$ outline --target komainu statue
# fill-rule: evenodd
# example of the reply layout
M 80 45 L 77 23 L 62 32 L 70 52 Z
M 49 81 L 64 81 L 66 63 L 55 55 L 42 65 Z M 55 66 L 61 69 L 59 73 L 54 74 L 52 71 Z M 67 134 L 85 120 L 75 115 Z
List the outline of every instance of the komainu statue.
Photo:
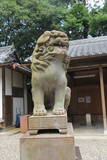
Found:
M 48 96 L 48 98 L 52 94 L 54 94 L 54 101 L 52 109 L 53 114 L 57 114 L 57 115 L 66 113 L 65 112 L 65 108 L 67 108 L 69 104 L 70 98 L 70 90 L 67 86 L 66 72 L 67 60 L 66 61 L 67 54 L 67 50 L 69 45 L 68 40 L 68 38 L 66 34 L 60 31 L 53 30 L 51 31 L 47 31 L 42 35 L 40 37 L 37 42 L 36 46 L 33 52 L 32 59 L 32 66 L 31 64 L 32 72 L 32 93 L 34 104 L 33 115 L 45 115 L 47 114 L 47 110 L 44 101 L 45 103 L 45 97 Z

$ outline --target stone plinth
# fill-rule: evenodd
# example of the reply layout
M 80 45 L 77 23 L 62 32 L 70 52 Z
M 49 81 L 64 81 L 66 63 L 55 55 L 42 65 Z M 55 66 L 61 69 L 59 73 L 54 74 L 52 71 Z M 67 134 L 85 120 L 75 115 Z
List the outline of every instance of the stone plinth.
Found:
M 58 129 L 60 133 L 67 133 L 67 114 L 59 115 L 54 115 L 50 113 L 46 114 L 48 115 L 40 116 L 30 116 L 29 119 L 29 132 L 31 135 L 36 134 L 37 134 L 38 130 L 49 129 Z
M 20 129 L 21 133 L 26 133 L 28 130 L 28 119 L 30 115 L 24 115 L 20 117 Z
M 75 160 L 75 154 L 74 137 L 72 132 L 72 128 L 71 124 L 68 128 L 68 130 L 67 134 L 45 134 L 31 135 L 27 135 L 27 134 L 23 136 L 20 140 L 20 160 Z

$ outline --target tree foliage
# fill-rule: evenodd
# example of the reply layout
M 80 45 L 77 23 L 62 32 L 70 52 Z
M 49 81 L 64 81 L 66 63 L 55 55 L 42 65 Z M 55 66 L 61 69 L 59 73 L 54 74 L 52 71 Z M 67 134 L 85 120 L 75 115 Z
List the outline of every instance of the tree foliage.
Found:
M 69 39 L 74 39 L 87 38 L 87 35 L 90 34 L 93 36 L 107 35 L 107 2 L 105 5 L 103 9 L 97 10 L 99 9 L 93 9 L 90 13 L 87 9 L 85 5 L 83 5 L 87 2 L 84 0 L 29 0 L 0 0 L 0 46 L 4 46 L 13 44 L 14 43 L 17 50 L 17 52 L 19 56 L 22 61 L 31 54 L 37 39 L 44 31 L 49 30 L 55 29 L 57 30 L 61 30 L 67 33 L 69 37 Z
M 73 4 L 77 3 L 81 3 L 86 4 L 86 0 L 49 0 L 49 4 L 50 3 L 53 5 L 60 6 L 61 4 L 64 8 L 64 6 L 67 8 L 71 7 Z
M 97 8 L 92 10 L 90 14 L 90 23 L 89 34 L 91 34 L 93 36 L 102 36 L 107 35 L 107 4 L 106 2 L 103 8 L 98 10 Z
M 60 30 L 61 24 L 62 18 L 63 20 L 64 11 L 59 7 L 54 6 L 50 4 L 49 4 L 47 0 L 41 1 L 43 0 L 34 0 L 30 1 L 26 0 L 5 0 L 1 3 L 0 4 L 0 33 L 1 31 L 0 38 L 0 46 L 6 45 L 10 45 L 13 41 L 18 52 L 20 58 L 22 59 L 30 55 L 34 46 L 35 40 L 46 30 L 50 30 L 55 29 Z
M 86 38 L 88 34 L 89 22 L 89 16 L 88 11 L 83 4 L 74 4 L 72 8 L 69 9 L 66 16 L 65 15 L 64 23 L 64 27 L 63 27 L 65 32 L 67 33 L 70 38 L 71 39 L 75 39 Z
M 90 19 L 90 34 L 93 36 L 102 36 L 107 35 L 107 14 L 101 13 L 100 13 L 96 15 Z

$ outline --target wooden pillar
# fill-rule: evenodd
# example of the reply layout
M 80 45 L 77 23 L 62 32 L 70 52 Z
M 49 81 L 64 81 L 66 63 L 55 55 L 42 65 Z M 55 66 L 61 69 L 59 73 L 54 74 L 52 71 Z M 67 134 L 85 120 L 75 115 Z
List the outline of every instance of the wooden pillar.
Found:
M 103 114 L 103 118 L 104 130 L 104 134 L 107 134 L 107 120 L 106 109 L 105 96 L 104 85 L 103 72 L 103 68 L 101 67 L 99 67 L 100 77 L 100 82 L 101 96 L 102 110 Z

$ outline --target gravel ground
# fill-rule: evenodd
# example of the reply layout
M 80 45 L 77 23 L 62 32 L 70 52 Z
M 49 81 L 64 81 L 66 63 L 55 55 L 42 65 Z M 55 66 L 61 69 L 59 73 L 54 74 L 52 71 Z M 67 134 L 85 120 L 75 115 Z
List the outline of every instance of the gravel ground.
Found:
M 79 146 L 80 152 L 83 160 L 107 160 L 107 136 L 75 136 L 75 142 L 76 146 Z
M 17 135 L 17 136 L 2 135 L 0 135 L 0 136 L 0 160 L 19 160 L 20 159 L 19 156 L 19 137 L 21 137 Z
M 84 136 L 76 135 L 75 138 L 75 142 L 76 146 L 79 146 L 81 155 L 82 155 L 82 160 L 107 160 L 107 136 Z M 20 153 L 19 144 L 19 140 L 22 135 L 20 133 L 16 134 L 12 133 L 0 133 L 0 160 L 20 160 Z

